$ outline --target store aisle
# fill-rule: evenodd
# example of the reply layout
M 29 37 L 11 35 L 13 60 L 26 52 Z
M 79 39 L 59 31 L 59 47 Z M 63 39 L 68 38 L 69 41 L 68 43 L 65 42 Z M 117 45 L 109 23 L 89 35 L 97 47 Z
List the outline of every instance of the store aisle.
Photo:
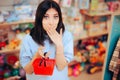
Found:
M 93 74 L 89 74 L 84 71 L 77 77 L 75 77 L 71 76 L 70 79 L 71 80 L 102 80 L 102 73 L 104 72 L 100 71 Z

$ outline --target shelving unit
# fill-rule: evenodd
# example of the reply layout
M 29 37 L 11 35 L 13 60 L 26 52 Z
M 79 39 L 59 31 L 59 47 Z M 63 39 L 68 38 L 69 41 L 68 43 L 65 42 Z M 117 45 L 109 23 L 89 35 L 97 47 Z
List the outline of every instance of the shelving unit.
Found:
M 109 71 L 109 64 L 114 50 L 118 40 L 120 36 L 120 21 L 119 23 L 120 19 L 120 10 L 119 12 L 113 13 L 112 16 L 112 26 L 111 26 L 108 39 L 110 40 L 108 40 L 108 44 L 107 51 L 105 61 L 103 69 L 105 69 L 102 71 L 104 71 L 102 76 L 102 80 L 111 80 L 113 75 L 113 72 Z
M 27 23 L 34 23 L 34 20 L 32 19 L 27 20 L 29 19 L 25 20 L 23 20 L 11 22 L 6 22 L 0 23 L 0 29 L 3 28 L 7 28 L 13 26 L 11 25 L 15 25 Z M 0 50 L 0 54 L 3 53 L 7 54 L 8 53 L 17 53 L 21 50 L 20 49 L 16 49 L 8 50 L 4 49 L 6 50 Z
M 88 35 L 84 37 L 80 37 L 74 40 L 77 42 L 78 40 L 82 40 L 91 38 L 98 37 L 104 35 L 108 35 L 109 37 L 109 32 L 111 28 L 111 24 L 113 21 L 113 16 L 116 15 L 120 14 L 120 11 L 113 12 L 109 11 L 105 12 L 103 12 L 96 14 L 91 14 L 86 12 L 82 14 L 85 16 L 92 17 L 93 18 L 94 17 L 98 17 L 107 16 L 111 19 L 109 21 L 111 22 L 108 22 L 108 20 L 106 21 L 107 29 L 100 32 L 96 32 L 96 33 L 91 35 L 91 34 L 88 33 Z M 74 65 L 81 62 L 76 61 L 73 61 L 68 65 L 70 66 Z M 106 79 L 105 77 L 103 80 L 106 80 Z M 107 73 L 103 74 L 106 76 L 105 74 Z M 111 79 L 107 79 L 108 80 L 109 80 Z M 106 53 L 105 52 L 105 54 L 106 54 Z M 107 74 L 107 76 L 108 76 L 108 75 Z
M 84 12 L 83 14 L 87 15 L 88 16 L 94 17 L 95 16 L 100 16 L 111 15 L 113 13 L 110 11 L 106 11 L 104 12 L 98 12 L 94 13 Z
M 102 12 L 96 13 L 98 12 L 94 13 L 90 13 L 86 12 L 83 13 L 85 17 L 86 16 L 93 17 L 97 16 L 101 17 L 102 16 L 110 16 L 111 19 L 110 20 L 111 23 L 108 23 L 107 22 L 108 28 L 108 29 L 104 31 L 97 33 L 93 34 L 89 34 L 89 33 L 85 36 L 75 38 L 74 41 L 75 43 L 79 41 L 77 40 L 82 40 L 96 37 L 108 34 L 109 37 L 110 35 L 109 36 L 110 32 L 109 32 L 112 28 L 112 24 L 111 24 L 114 20 L 113 18 L 115 18 L 113 17 L 119 14 L 120 14 L 120 11 L 113 12 L 109 11 L 104 11 L 106 12 Z M 30 20 L 24 20 L 12 22 L 8 22 L 10 23 L 6 22 L 0 23 L 0 30 L 2 28 L 6 28 L 11 26 L 14 25 L 22 24 L 27 23 L 34 23 L 34 20 L 32 19 L 28 19 Z M 15 53 L 19 54 L 20 50 L 19 47 L 18 49 L 6 50 L 0 50 L 0 54 L 8 54 L 11 53 L 9 54 Z M 111 80 L 109 78 L 111 77 L 111 73 L 109 76 L 108 72 L 104 72 L 104 79 L 102 80 Z M 76 63 L 80 63 L 81 62 L 73 61 L 68 65 L 70 66 L 76 64 Z M 106 56 L 108 56 L 108 55 L 107 53 Z M 108 57 L 108 58 L 106 60 L 110 58 Z M 104 68 L 107 69 L 107 68 L 108 67 Z
M 12 53 L 19 53 L 20 49 L 14 49 L 12 50 L 0 50 L 0 54 L 4 54 L 5 52 L 5 54 Z
M 76 43 L 78 40 L 84 40 L 85 39 L 97 37 L 108 34 L 110 32 L 106 31 L 102 31 L 102 32 L 91 35 L 88 34 L 87 36 L 83 37 L 75 38 L 74 42 Z
M 75 40 L 73 41 L 78 42 L 76 41 L 81 40 L 95 37 L 100 36 L 107 34 L 109 34 L 109 26 L 111 26 L 110 23 L 107 30 L 104 30 L 100 32 L 98 32 L 94 34 L 89 34 L 89 33 L 85 36 L 75 38 Z M 120 12 L 118 11 L 115 12 L 107 11 L 94 14 L 88 13 L 87 11 L 85 12 L 84 10 L 83 16 L 93 17 L 97 17 L 95 16 L 99 17 L 106 16 L 110 16 L 111 18 L 111 15 L 115 14 L 119 14 Z M 108 24 L 107 21 L 106 24 Z M 111 19 L 110 21 L 112 21 Z
M 8 23 L 4 22 L 5 23 L 0 23 L 0 28 L 5 28 L 9 26 L 14 25 L 26 23 L 34 23 L 34 20 L 23 20 L 21 21 L 17 21 Z M 85 39 L 99 36 L 109 33 L 107 31 L 103 31 L 103 32 L 97 34 L 91 35 L 88 34 L 87 36 L 83 37 L 76 38 L 74 41 L 76 42 L 81 39 Z M 14 49 L 16 50 L 3 50 L 5 51 L 1 50 L 0 49 L 0 53 L 9 53 L 14 52 L 12 53 L 17 52 L 19 52 L 19 49 Z
M 7 27 L 8 26 L 20 24 L 27 23 L 34 23 L 34 20 L 32 19 L 28 20 L 23 20 L 11 22 L 7 23 L 9 22 L 6 22 L 0 23 L 0 28 L 3 27 Z
M 32 20 L 24 20 L 18 21 L 7 23 L 8 22 L 0 23 L 0 28 L 4 28 L 9 26 L 14 25 L 26 23 L 34 23 L 34 20 L 30 19 Z M 75 38 L 75 40 L 73 41 L 78 42 L 76 41 L 85 39 L 99 36 L 107 34 L 109 34 L 109 33 L 108 29 L 107 31 L 104 31 L 100 33 L 98 33 L 91 35 L 88 34 L 87 36 L 83 37 Z M 86 12 L 83 14 L 91 17 L 98 16 L 111 15 L 109 16 L 114 15 L 120 14 L 120 11 L 113 12 L 107 11 L 109 12 L 101 13 L 93 15 L 89 13 Z M 0 53 L 11 53 L 14 52 L 12 53 L 19 52 L 19 49 L 14 49 L 16 50 L 0 50 Z

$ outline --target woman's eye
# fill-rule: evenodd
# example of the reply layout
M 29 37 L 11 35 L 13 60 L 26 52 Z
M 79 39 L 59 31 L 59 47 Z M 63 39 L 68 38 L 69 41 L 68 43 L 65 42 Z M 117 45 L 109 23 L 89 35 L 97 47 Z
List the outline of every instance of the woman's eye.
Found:
M 57 17 L 59 16 L 54 16 L 55 19 L 59 18 Z
M 49 16 L 44 16 L 45 19 L 49 18 L 47 17 Z

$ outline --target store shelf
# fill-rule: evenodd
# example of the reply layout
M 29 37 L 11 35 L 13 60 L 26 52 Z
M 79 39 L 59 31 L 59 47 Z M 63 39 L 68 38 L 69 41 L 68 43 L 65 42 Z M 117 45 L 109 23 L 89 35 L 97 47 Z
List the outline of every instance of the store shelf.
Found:
M 84 39 L 91 38 L 104 35 L 108 34 L 108 31 L 106 30 L 98 33 L 91 34 L 87 33 L 89 34 L 86 36 L 78 37 L 74 39 L 74 41 L 83 40 Z
M 89 37 L 90 38 L 100 36 L 107 34 L 108 34 L 108 31 L 106 30 L 104 31 L 92 34 L 89 34 L 88 38 Z
M 120 10 L 117 11 L 112 13 L 112 15 L 116 16 L 114 15 L 120 15 Z
M 21 24 L 26 23 L 34 23 L 34 20 L 32 19 L 26 19 L 28 20 L 23 20 L 12 22 L 9 23 L 7 22 L 0 23 L 0 27 L 8 26 L 13 25 Z
M 0 54 L 4 54 L 5 52 L 5 54 L 10 53 L 16 53 L 20 51 L 20 49 L 16 49 L 10 50 L 6 49 L 8 50 L 0 50 Z
M 90 13 L 86 11 L 87 12 L 82 13 L 85 15 L 93 17 L 91 16 L 102 16 L 111 15 L 113 13 L 109 11 L 102 12 Z
M 120 15 L 120 10 L 118 10 L 114 12 L 108 11 L 102 12 L 90 13 L 86 11 L 82 14 L 93 17 L 94 16 L 100 16 L 113 15 Z

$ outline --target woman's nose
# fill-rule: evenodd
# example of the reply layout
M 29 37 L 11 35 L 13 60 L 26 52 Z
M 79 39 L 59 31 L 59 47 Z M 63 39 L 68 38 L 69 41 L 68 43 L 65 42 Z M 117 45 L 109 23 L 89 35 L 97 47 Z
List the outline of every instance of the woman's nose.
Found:
M 54 22 L 54 20 L 52 19 L 51 20 L 50 18 L 49 23 L 51 26 Z

